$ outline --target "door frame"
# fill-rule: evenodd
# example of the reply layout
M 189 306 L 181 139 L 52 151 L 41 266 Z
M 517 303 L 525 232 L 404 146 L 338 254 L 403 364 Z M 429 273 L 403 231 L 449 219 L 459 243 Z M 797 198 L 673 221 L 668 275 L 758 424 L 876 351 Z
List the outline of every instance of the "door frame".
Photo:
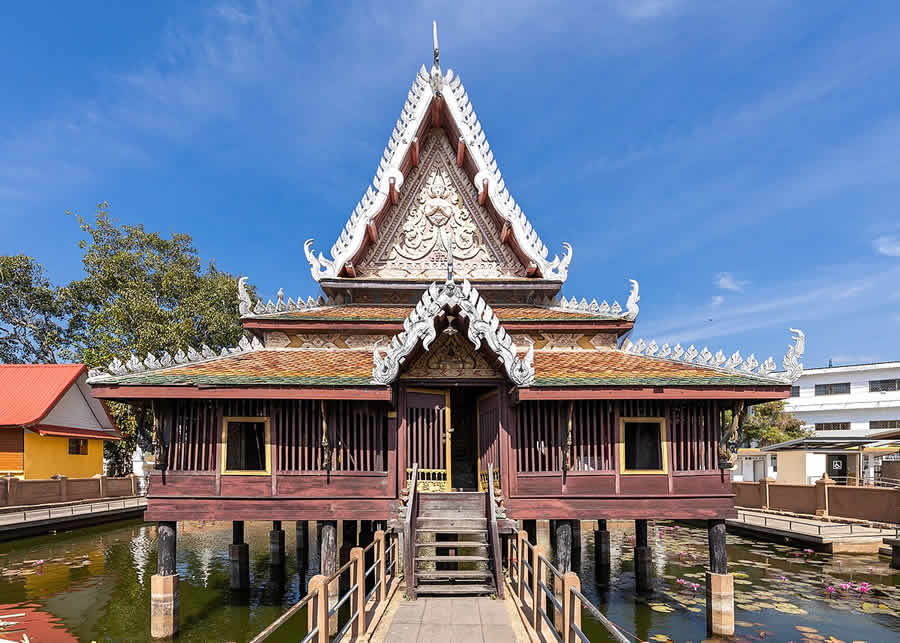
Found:
M 437 387 L 429 387 L 411 386 L 406 388 L 407 393 L 415 393 L 436 395 L 443 394 L 444 398 L 444 405 L 446 434 L 444 448 L 446 482 L 444 491 L 452 491 L 452 437 L 453 429 L 451 421 L 451 393 L 449 388 Z M 404 402 L 404 417 L 406 414 L 406 402 Z M 408 435 L 410 429 L 407 422 L 406 429 Z M 417 491 L 425 492 L 425 490 L 417 489 Z M 409 440 L 407 436 L 407 445 Z
M 477 397 L 475 405 L 476 428 L 477 462 L 477 487 L 478 492 L 487 491 L 487 488 L 482 489 L 482 455 L 481 450 L 482 446 L 481 435 L 481 420 L 480 405 L 482 401 L 492 396 L 497 396 L 497 408 L 498 422 L 496 439 L 497 461 L 494 467 L 494 472 L 495 476 L 501 476 L 501 472 L 500 468 L 502 457 L 502 452 L 500 446 L 501 419 L 500 415 L 501 411 L 501 392 L 499 386 Z

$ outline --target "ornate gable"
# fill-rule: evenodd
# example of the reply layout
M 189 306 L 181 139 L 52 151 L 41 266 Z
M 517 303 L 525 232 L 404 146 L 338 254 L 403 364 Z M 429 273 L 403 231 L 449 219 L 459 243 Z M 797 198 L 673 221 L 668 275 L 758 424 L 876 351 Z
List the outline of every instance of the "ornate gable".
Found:
M 500 240 L 500 230 L 488 212 L 478 202 L 476 191 L 455 160 L 456 154 L 441 131 L 433 131 L 423 144 L 421 168 L 405 181 L 403 198 L 389 210 L 381 223 L 377 242 L 371 245 L 356 268 L 356 275 L 365 278 L 413 279 L 437 279 L 446 276 L 447 255 L 440 239 L 441 228 L 448 230 L 452 238 L 454 273 L 469 279 L 493 279 L 525 276 L 526 268 L 509 246 Z
M 453 328 L 448 328 L 439 336 L 430 349 L 414 360 L 400 377 L 404 378 L 425 379 L 464 378 L 472 379 L 495 378 L 502 374 L 481 353 L 474 349 L 473 345 Z
M 330 258 L 315 250 L 312 238 L 306 241 L 304 248 L 315 281 L 340 278 L 356 269 L 352 264 L 374 239 L 373 230 L 387 209 L 412 190 L 417 198 L 422 187 L 410 190 L 408 178 L 410 168 L 419 165 L 422 140 L 431 128 L 446 127 L 453 135 L 458 147 L 454 154 L 467 168 L 471 175 L 453 184 L 461 196 L 477 194 L 479 203 L 488 203 L 510 238 L 532 269 L 529 275 L 560 283 L 566 280 L 572 253 L 570 244 L 564 244 L 564 255 L 550 258 L 549 251 L 508 189 L 499 169 L 492 150 L 463 85 L 451 69 L 444 75 L 436 58 L 430 73 L 423 66 L 417 75 L 380 161 L 373 181 L 353 211 L 330 252 Z M 501 270 L 507 267 L 497 257 Z

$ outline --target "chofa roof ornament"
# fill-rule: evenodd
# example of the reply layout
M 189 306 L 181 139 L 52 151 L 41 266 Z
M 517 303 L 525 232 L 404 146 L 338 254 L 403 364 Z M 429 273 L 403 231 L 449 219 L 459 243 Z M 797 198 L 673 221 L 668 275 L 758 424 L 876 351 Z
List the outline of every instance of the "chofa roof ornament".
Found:
M 401 365 L 420 342 L 426 351 L 437 336 L 436 319 L 450 311 L 468 321 L 467 335 L 477 351 L 484 341 L 500 362 L 510 380 L 517 385 L 525 387 L 532 383 L 535 376 L 533 364 L 533 344 L 524 357 L 517 356 L 515 346 L 494 312 L 467 279 L 460 285 L 449 279 L 443 285 L 433 282 L 425 292 L 415 308 L 403 322 L 403 330 L 392 338 L 386 348 L 380 348 L 380 340 L 376 343 L 373 355 L 373 379 L 376 383 L 389 385 L 397 378 Z
M 494 209 L 509 225 L 519 248 L 537 268 L 544 279 L 565 282 L 572 257 L 572 245 L 563 242 L 564 254 L 548 259 L 549 251 L 507 188 L 484 132 L 459 77 L 451 69 L 444 75 L 440 69 L 436 22 L 433 26 L 434 60 L 430 73 L 423 65 L 418 72 L 381 158 L 374 178 L 350 216 L 328 257 L 313 248 L 313 238 L 304 242 L 304 249 L 314 280 L 338 277 L 345 264 L 358 253 L 366 237 L 366 228 L 384 208 L 390 198 L 391 184 L 399 191 L 404 178 L 400 169 L 433 98 L 441 96 L 477 169 L 474 179 L 474 188 L 480 192 L 487 187 L 486 195 Z
M 672 347 L 666 342 L 660 347 L 656 341 L 651 339 L 648 344 L 642 337 L 634 344 L 627 338 L 621 348 L 628 353 L 694 364 L 744 375 L 754 375 L 791 384 L 802 375 L 803 367 L 799 359 L 805 352 L 805 334 L 801 330 L 790 328 L 794 342 L 788 349 L 787 353 L 783 359 L 784 373 L 772 374 L 776 368 L 775 360 L 770 356 L 761 365 L 752 353 L 747 358 L 743 358 L 738 349 L 727 358 L 721 349 L 714 354 L 706 347 L 698 351 L 692 343 L 686 351 L 679 343 Z

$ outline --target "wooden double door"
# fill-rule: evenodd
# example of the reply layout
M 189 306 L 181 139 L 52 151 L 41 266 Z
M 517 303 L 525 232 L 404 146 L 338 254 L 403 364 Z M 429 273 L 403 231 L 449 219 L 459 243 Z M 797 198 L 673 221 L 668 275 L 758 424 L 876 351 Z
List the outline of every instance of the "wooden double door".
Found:
M 487 490 L 489 465 L 493 465 L 495 483 L 499 486 L 500 451 L 499 446 L 500 414 L 500 397 L 498 389 L 453 389 L 409 388 L 406 392 L 405 416 L 407 476 L 411 475 L 413 464 L 418 464 L 418 490 L 424 492 L 463 490 Z

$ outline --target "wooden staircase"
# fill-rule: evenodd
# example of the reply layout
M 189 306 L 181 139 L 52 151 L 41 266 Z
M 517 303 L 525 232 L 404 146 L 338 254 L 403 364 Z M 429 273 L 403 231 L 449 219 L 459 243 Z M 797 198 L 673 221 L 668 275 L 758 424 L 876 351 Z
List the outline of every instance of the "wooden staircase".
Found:
M 487 513 L 488 494 L 475 492 L 450 492 L 446 493 L 424 493 L 419 495 L 414 536 L 414 595 L 488 595 L 497 593 L 496 578 Z

